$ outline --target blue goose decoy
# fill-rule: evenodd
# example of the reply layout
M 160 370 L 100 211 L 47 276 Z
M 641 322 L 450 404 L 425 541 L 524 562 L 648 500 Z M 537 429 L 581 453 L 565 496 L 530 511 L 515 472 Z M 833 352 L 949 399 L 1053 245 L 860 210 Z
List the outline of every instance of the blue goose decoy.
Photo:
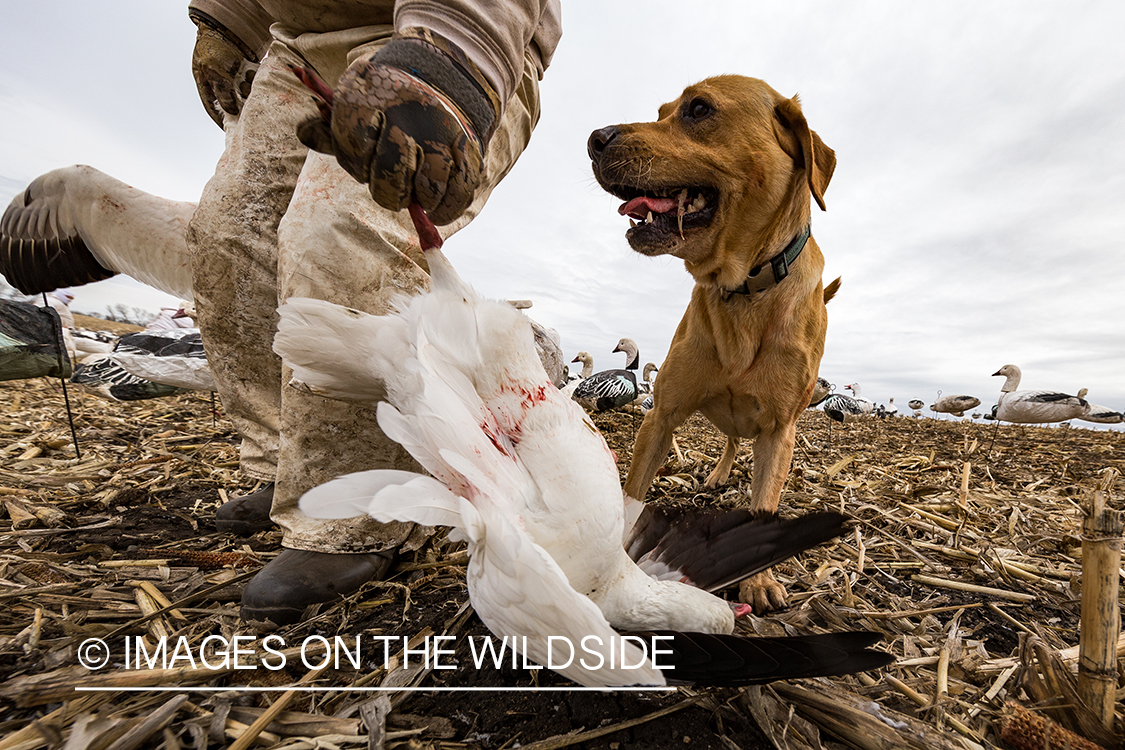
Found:
M 613 352 L 626 352 L 627 358 L 625 370 L 620 369 L 601 371 L 582 381 L 573 391 L 572 398 L 589 411 L 602 412 L 618 408 L 630 403 L 638 397 L 639 391 L 637 379 L 634 371 L 638 369 L 639 354 L 637 346 L 632 339 L 622 338 Z
M 822 406 L 825 413 L 835 421 L 844 423 L 856 421 L 867 413 L 856 400 L 846 395 L 832 393 L 824 400 Z

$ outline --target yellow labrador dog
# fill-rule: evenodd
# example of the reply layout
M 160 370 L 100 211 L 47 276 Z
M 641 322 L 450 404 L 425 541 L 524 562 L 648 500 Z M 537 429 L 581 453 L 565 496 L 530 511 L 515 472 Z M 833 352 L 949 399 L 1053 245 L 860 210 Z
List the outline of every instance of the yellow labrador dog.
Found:
M 761 80 L 737 76 L 719 76 L 688 87 L 676 101 L 660 106 L 658 121 L 605 127 L 592 133 L 587 144 L 596 179 L 603 188 L 624 201 L 618 212 L 631 218 L 626 237 L 633 250 L 648 256 L 670 254 L 682 259 L 696 284 L 654 388 L 654 405 L 639 430 L 625 486 L 626 495 L 642 501 L 670 447 L 674 430 L 698 410 L 729 437 L 724 453 L 706 483 L 710 488 L 727 480 L 741 438 L 754 439 L 750 509 L 775 513 L 790 466 L 798 417 L 809 404 L 823 352 L 827 320 L 825 302 L 836 292 L 839 280 L 822 287 L 823 255 L 810 233 L 811 196 L 823 211 L 823 195 L 835 168 L 835 154 L 808 125 L 796 97 L 785 98 Z M 740 597 L 759 611 L 784 605 L 785 590 L 766 570 L 743 582 Z

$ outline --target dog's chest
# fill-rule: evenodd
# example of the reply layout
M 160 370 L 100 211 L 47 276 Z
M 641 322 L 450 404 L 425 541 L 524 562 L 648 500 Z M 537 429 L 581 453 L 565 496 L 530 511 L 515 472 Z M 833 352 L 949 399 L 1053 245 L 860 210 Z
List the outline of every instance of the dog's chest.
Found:
M 738 393 L 729 390 L 723 394 L 709 399 L 701 405 L 699 411 L 720 430 L 727 434 L 749 439 L 756 437 L 764 422 L 773 421 L 772 410 L 766 401 L 751 393 Z

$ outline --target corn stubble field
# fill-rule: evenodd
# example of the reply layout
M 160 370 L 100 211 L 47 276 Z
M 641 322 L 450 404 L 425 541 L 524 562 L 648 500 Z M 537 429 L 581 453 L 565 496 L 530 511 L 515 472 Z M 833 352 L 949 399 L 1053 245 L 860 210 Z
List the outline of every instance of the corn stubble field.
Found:
M 898 662 L 882 672 L 737 689 L 682 688 L 668 692 L 266 691 L 290 685 L 333 687 L 520 687 L 568 685 L 553 673 L 512 666 L 473 668 L 466 644 L 488 633 L 466 604 L 464 549 L 438 532 L 426 547 L 400 560 L 392 577 L 275 634 L 289 648 L 314 636 L 393 636 L 399 644 L 444 634 L 456 637 L 456 670 L 402 669 L 397 655 L 311 670 L 290 650 L 284 669 L 235 669 L 222 663 L 124 664 L 124 645 L 182 639 L 194 648 L 207 637 L 263 639 L 238 621 L 242 582 L 281 549 L 278 531 L 245 538 L 215 532 L 211 517 L 221 501 L 255 486 L 239 480 L 236 435 L 206 393 L 119 404 L 70 388 L 81 457 L 75 457 L 59 382 L 40 380 L 0 383 L 6 415 L 0 433 L 0 750 L 246 747 L 309 748 L 835 748 L 1120 747 L 1124 706 L 1120 624 L 1082 622 L 1083 510 L 1096 500 L 1121 509 L 1125 447 L 1123 433 L 900 418 L 838 425 L 814 410 L 804 414 L 781 512 L 786 515 L 837 508 L 855 519 L 849 534 L 774 569 L 790 593 L 786 610 L 740 621 L 740 632 L 775 635 L 850 629 L 878 630 Z M 737 507 L 745 501 L 752 460 L 745 446 L 728 485 L 710 492 L 701 487 L 725 440 L 698 414 L 677 433 L 678 454 L 670 456 L 649 500 L 660 504 Z M 1103 675 L 1103 700 L 1116 715 L 1116 727 L 1107 730 L 1076 677 L 1080 628 L 1092 633 L 1102 628 L 1118 660 Z M 639 417 L 616 413 L 594 417 L 625 472 Z M 77 646 L 92 637 L 103 638 L 117 658 L 95 672 L 79 666 Z M 239 685 L 257 690 L 202 691 Z

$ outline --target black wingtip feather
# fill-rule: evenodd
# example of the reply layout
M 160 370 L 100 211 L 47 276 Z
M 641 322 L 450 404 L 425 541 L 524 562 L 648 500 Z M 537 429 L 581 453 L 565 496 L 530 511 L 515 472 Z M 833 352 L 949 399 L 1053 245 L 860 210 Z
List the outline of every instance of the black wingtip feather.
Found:
M 68 286 L 77 286 L 109 278 L 117 273 L 103 266 L 94 256 L 79 236 L 59 237 L 56 227 L 48 227 L 50 216 L 35 204 L 34 183 L 24 192 L 22 204 L 18 198 L 11 203 L 0 220 L 0 272 L 10 284 L 24 294 L 37 294 Z
M 852 631 L 791 637 L 762 637 L 660 631 L 644 635 L 647 641 L 653 635 L 666 637 L 657 646 L 663 651 L 654 658 L 669 684 L 690 684 L 716 687 L 761 684 L 780 680 L 822 676 L 839 676 L 877 669 L 894 662 L 893 655 L 868 648 L 882 640 L 881 634 L 865 631 Z
M 662 509 L 646 506 L 633 529 L 625 548 L 633 560 L 638 561 L 644 558 L 678 571 L 694 585 L 708 591 L 715 591 L 743 580 L 805 550 L 840 536 L 845 530 L 846 517 L 838 512 L 824 511 L 784 520 L 774 516 L 765 516 L 744 510 L 698 512 Z

